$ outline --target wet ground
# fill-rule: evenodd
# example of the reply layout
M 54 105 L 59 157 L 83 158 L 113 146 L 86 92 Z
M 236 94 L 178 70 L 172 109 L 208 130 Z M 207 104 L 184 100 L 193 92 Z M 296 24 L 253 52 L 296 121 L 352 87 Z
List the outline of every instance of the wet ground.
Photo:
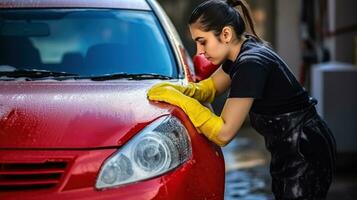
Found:
M 265 150 L 263 138 L 252 129 L 249 125 L 245 125 L 239 132 L 234 140 L 225 147 L 223 149 L 226 165 L 226 177 L 225 200 L 273 200 L 274 198 L 271 192 L 271 182 L 269 174 L 269 164 L 270 158 L 269 153 Z M 327 200 L 357 200 L 357 169 L 355 168 L 351 170 L 352 167 L 340 162 L 340 166 L 330 189 Z M 348 160 L 356 159 L 355 156 Z
M 225 157 L 226 167 L 226 177 L 225 200 L 233 200 L 237 199 L 242 200 L 267 200 L 274 199 L 271 193 L 270 187 L 269 164 L 270 157 L 268 152 L 265 150 L 263 138 L 246 125 L 244 128 L 240 130 L 235 139 L 229 143 L 226 147 L 223 148 L 223 152 Z

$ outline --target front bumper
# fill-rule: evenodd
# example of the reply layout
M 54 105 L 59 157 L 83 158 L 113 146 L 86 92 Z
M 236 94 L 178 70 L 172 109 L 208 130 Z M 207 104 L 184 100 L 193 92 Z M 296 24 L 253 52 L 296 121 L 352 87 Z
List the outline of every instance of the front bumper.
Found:
M 109 189 L 99 190 L 94 187 L 98 173 L 103 162 L 118 149 L 98 149 L 96 150 L 0 150 L 0 194 L 0 199 L 9 200 L 22 199 L 20 200 L 61 199 L 119 199 L 123 200 L 132 199 L 141 199 L 145 200 L 158 199 L 223 199 L 224 187 L 224 165 L 218 164 L 223 162 L 221 157 L 214 153 L 210 153 L 202 158 L 193 156 L 188 162 L 169 172 L 158 177 Z M 43 166 L 38 169 L 33 168 L 33 166 L 41 166 L 41 163 L 47 166 L 53 166 L 47 163 L 62 163 L 61 166 L 65 166 L 62 170 L 56 169 L 59 165 L 54 165 L 55 167 L 47 170 Z M 9 178 L 9 174 L 8 166 L 14 166 L 18 169 L 11 172 L 18 174 L 17 178 L 13 179 Z M 60 174 L 56 176 L 48 174 L 51 172 Z M 28 186 L 24 187 L 25 181 L 30 181 Z M 209 162 L 202 162 L 202 159 L 209 159 Z M 45 182 L 53 184 L 44 185 Z M 19 177 L 25 177 L 25 179 L 19 179 Z

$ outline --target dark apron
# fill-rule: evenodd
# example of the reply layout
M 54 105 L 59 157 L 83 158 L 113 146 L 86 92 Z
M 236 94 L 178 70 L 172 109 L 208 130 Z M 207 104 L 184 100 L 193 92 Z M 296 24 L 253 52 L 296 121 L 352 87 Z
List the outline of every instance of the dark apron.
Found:
M 300 199 L 325 199 L 331 182 L 335 167 L 336 146 L 334 137 L 325 123 L 317 113 L 315 108 L 316 100 L 310 100 L 310 105 L 308 108 L 293 112 L 276 115 L 263 115 L 250 112 L 250 118 L 252 126 L 265 138 L 266 147 L 270 151 L 271 155 L 270 171 L 272 178 L 272 190 L 277 200 Z

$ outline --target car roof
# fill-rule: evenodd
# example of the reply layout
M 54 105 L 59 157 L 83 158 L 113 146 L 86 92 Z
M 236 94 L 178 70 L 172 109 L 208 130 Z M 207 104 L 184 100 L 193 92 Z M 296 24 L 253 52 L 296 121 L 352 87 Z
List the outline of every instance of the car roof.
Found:
M 0 9 L 9 8 L 102 8 L 125 9 L 146 10 L 152 10 L 148 4 L 145 0 L 0 0 Z

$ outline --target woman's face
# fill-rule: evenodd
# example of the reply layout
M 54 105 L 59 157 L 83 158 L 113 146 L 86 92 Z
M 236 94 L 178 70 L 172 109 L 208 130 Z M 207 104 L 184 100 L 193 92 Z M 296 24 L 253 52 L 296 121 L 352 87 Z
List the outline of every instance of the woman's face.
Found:
M 192 39 L 195 41 L 196 45 L 196 54 L 203 54 L 208 60 L 217 65 L 222 63 L 226 60 L 228 53 L 229 48 L 227 44 L 218 40 L 218 38 L 214 35 L 213 31 L 206 32 L 199 29 L 199 24 L 195 23 L 189 26 Z

